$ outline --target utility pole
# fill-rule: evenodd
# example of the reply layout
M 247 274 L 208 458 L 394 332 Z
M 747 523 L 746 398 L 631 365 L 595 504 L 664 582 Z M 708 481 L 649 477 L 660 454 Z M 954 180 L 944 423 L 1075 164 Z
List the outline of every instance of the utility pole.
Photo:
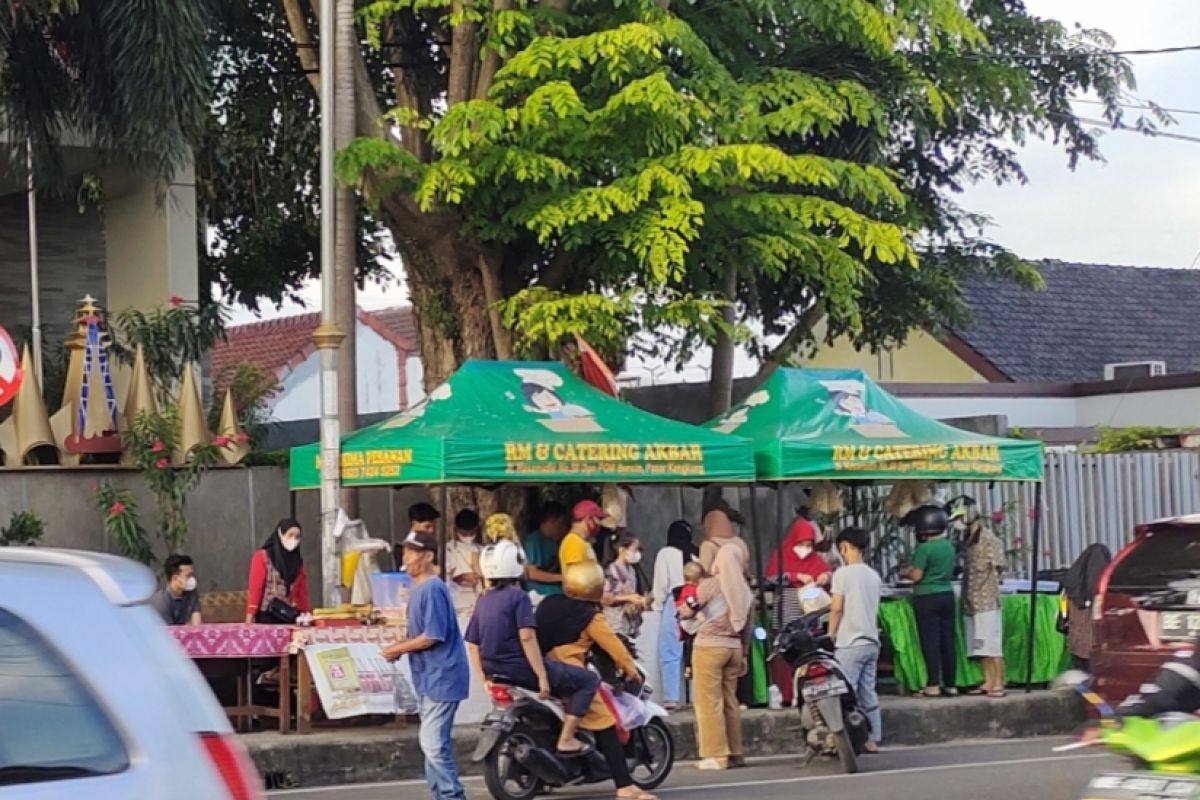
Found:
M 320 357 L 321 393 L 320 444 L 321 489 L 320 493 L 323 602 L 326 607 L 336 605 L 340 573 L 335 536 L 340 486 L 340 432 L 338 401 L 338 351 L 344 336 L 336 322 L 335 303 L 335 219 L 334 140 L 336 16 L 334 0 L 320 0 L 319 60 L 320 86 L 320 110 L 321 300 L 321 321 L 313 335 Z
M 40 309 L 40 290 L 37 205 L 32 139 L 27 139 L 27 196 L 29 243 L 31 298 L 31 331 L 34 372 L 40 386 L 44 387 L 43 360 L 43 348 Z

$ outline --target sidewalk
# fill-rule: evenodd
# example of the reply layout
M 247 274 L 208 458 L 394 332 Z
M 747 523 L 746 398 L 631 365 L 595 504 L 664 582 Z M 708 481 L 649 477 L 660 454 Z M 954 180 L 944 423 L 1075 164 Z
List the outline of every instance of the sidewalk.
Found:
M 272 788 L 309 787 L 420 778 L 424 774 L 415 723 L 405 728 L 381 727 L 320 731 L 305 736 L 256 733 L 241 737 L 256 764 Z M 1073 694 L 1044 691 L 1027 694 L 1016 692 L 1001 700 L 969 697 L 938 699 L 883 697 L 883 724 L 886 745 L 926 745 L 965 739 L 1019 738 L 1070 733 L 1085 720 L 1085 705 Z M 782 755 L 800 752 L 799 715 L 793 710 L 775 711 L 757 709 L 743 712 L 746 755 Z M 697 759 L 693 715 L 689 712 L 677 712 L 670 717 L 676 736 L 678 762 Z M 457 727 L 454 738 L 460 769 L 467 774 L 476 773 L 478 767 L 469 760 L 478 736 L 475 726 Z

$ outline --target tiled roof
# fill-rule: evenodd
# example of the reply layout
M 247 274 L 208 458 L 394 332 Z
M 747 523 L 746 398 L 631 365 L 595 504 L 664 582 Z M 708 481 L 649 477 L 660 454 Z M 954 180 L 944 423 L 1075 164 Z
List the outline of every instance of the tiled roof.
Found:
M 1035 264 L 1045 279 L 1045 290 L 1031 291 L 1003 281 L 977 280 L 966 286 L 963 294 L 975 317 L 971 325 L 953 333 L 1009 380 L 1020 382 L 1066 382 L 1103 380 L 1105 364 L 1139 361 L 1165 361 L 1169 374 L 1200 371 L 1200 326 L 1193 317 L 1200 304 L 1200 270 L 1146 268 L 1047 261 Z
M 227 331 L 228 342 L 216 345 L 211 352 L 212 375 L 219 381 L 224 371 L 234 365 L 248 362 L 282 379 L 287 371 L 300 365 L 316 350 L 311 335 L 320 321 L 320 314 L 315 312 L 232 326 Z M 402 307 L 376 311 L 359 310 L 359 321 L 392 343 L 396 348 L 401 359 L 417 350 L 415 325 L 410 307 Z

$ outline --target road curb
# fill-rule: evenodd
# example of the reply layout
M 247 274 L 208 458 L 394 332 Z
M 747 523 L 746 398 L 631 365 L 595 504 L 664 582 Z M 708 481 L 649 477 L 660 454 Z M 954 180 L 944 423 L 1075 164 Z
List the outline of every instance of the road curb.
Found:
M 315 787 L 423 778 L 423 765 L 415 724 L 404 728 L 365 728 L 318 732 L 304 736 L 265 733 L 246 735 L 242 740 L 271 788 Z M 916 746 L 975 739 L 999 739 L 1059 735 L 1074 731 L 1086 718 L 1086 708 L 1074 693 L 1037 692 L 1029 694 L 1015 694 L 1003 699 L 973 698 L 942 699 L 900 698 L 885 700 L 882 708 L 885 744 Z M 800 752 L 799 716 L 793 711 L 750 710 L 743 713 L 744 750 L 751 756 L 785 755 Z M 676 713 L 671 720 L 676 737 L 679 760 L 695 760 L 698 756 L 692 715 Z M 459 766 L 465 774 L 477 774 L 477 766 L 469 761 L 477 740 L 477 729 L 469 726 L 455 729 L 454 742 Z

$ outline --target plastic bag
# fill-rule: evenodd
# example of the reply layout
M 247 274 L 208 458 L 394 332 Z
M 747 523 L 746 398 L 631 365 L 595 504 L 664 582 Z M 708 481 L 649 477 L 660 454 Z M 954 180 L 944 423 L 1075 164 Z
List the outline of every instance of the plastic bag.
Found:
M 620 692 L 613 692 L 611 696 L 612 707 L 617 715 L 620 726 L 626 730 L 631 731 L 648 723 L 650 719 L 650 714 L 645 704 L 632 694 Z

